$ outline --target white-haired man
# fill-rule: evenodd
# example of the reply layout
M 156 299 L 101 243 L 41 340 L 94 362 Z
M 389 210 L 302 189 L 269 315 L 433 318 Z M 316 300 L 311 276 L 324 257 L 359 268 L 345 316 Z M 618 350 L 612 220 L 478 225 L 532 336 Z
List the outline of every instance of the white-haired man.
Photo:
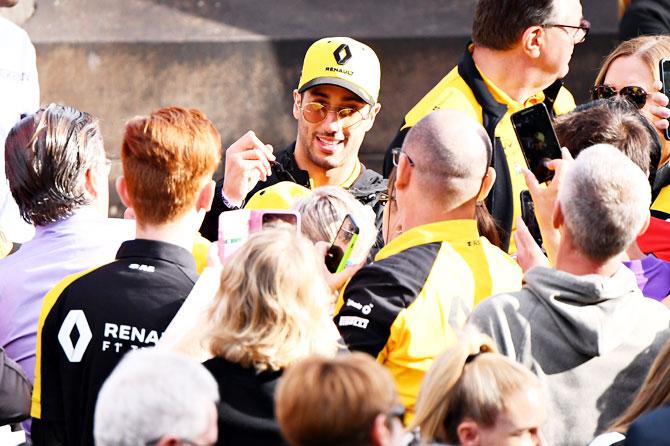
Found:
M 549 417 L 544 429 L 549 444 L 586 444 L 623 412 L 637 392 L 657 352 L 670 335 L 670 312 L 659 302 L 643 298 L 633 273 L 621 264 L 622 256 L 626 249 L 645 228 L 649 221 L 650 187 L 645 174 L 622 152 L 610 145 L 597 145 L 583 151 L 569 168 L 562 179 L 552 219 L 561 236 L 556 256 L 556 268 L 534 267 L 525 274 L 522 291 L 494 296 L 482 302 L 470 316 L 469 322 L 493 338 L 501 352 L 530 367 L 548 387 L 550 399 Z
M 217 405 L 219 398 L 218 386 L 211 374 L 199 363 L 179 354 L 153 349 L 141 349 L 128 353 L 105 382 L 99 394 L 96 406 L 94 431 L 95 443 L 99 446 L 123 446 L 146 445 L 166 446 L 189 445 L 213 445 L 217 439 Z

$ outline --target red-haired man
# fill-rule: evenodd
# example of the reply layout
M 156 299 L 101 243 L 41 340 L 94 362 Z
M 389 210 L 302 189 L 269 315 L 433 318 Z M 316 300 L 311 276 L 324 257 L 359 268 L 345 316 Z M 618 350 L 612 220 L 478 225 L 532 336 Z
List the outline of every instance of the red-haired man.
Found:
M 75 445 L 93 444 L 92 428 L 95 403 L 101 385 L 125 353 L 132 349 L 154 346 L 197 280 L 195 261 L 190 251 L 204 214 L 210 207 L 214 191 L 214 183 L 211 178 L 221 155 L 220 135 L 210 121 L 200 111 L 171 107 L 158 110 L 148 116 L 131 119 L 126 125 L 121 151 L 124 175 L 117 180 L 117 190 L 125 205 L 133 208 L 136 216 L 136 239 L 121 244 L 116 261 L 101 267 L 67 277 L 46 295 L 39 321 L 35 383 L 31 413 L 33 420 L 33 441 L 36 446 L 60 444 Z

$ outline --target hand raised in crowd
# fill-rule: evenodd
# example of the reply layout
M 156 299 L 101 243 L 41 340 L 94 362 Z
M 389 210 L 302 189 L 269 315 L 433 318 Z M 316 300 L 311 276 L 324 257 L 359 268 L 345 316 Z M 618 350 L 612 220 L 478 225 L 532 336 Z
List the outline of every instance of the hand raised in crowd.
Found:
M 659 80 L 656 80 L 653 87 L 655 91 L 650 98 L 652 104 L 649 108 L 652 115 L 652 121 L 656 128 L 660 130 L 666 130 L 670 125 L 668 118 L 670 118 L 670 108 L 668 108 L 669 98 L 661 92 L 663 85 Z
M 550 267 L 549 261 L 536 242 L 521 217 L 518 217 L 516 221 L 516 230 L 513 236 L 517 249 L 516 260 L 524 273 L 533 267 L 540 266 Z
M 223 193 L 227 200 L 233 203 L 240 203 L 259 181 L 265 181 L 271 173 L 271 162 L 275 160 L 272 146 L 264 143 L 257 137 L 253 131 L 249 131 L 226 149 L 225 174 L 223 188 Z
M 326 266 L 325 260 L 330 246 L 328 242 L 320 241 L 315 243 L 315 248 L 319 259 L 323 259 L 322 266 L 323 274 L 327 284 L 334 296 L 338 295 L 340 291 L 360 268 L 364 266 L 365 262 L 363 260 L 360 264 L 348 266 L 342 271 L 338 273 L 331 273 Z
M 562 159 L 551 160 L 546 166 L 555 172 L 553 179 L 546 187 L 541 186 L 532 172 L 524 167 L 523 172 L 525 181 L 534 203 L 535 213 L 543 240 L 543 245 L 551 264 L 555 264 L 555 257 L 558 245 L 560 241 L 560 234 L 558 229 L 554 228 L 552 221 L 553 212 L 561 182 L 564 177 L 566 172 L 571 164 L 574 160 L 567 148 L 561 148 Z

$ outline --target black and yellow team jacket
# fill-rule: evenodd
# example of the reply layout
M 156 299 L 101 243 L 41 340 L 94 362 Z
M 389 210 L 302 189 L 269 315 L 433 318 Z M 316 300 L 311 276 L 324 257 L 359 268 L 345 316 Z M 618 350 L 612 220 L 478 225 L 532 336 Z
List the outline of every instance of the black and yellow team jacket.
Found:
M 197 278 L 195 261 L 187 249 L 168 243 L 149 240 L 133 240 L 122 243 L 115 261 L 104 266 L 67 277 L 54 287 L 45 297 L 38 323 L 35 378 L 31 408 L 33 441 L 35 446 L 48 445 L 93 445 L 93 420 L 96 399 L 102 384 L 125 353 L 131 349 L 155 346 L 163 332 L 190 292 Z
M 526 188 L 524 179 L 519 167 L 527 165 L 511 124 L 510 115 L 531 105 L 542 102 L 557 114 L 566 113 L 575 107 L 574 98 L 559 80 L 543 91 L 538 93 L 522 103 L 517 102 L 495 85 L 480 72 L 472 59 L 470 43 L 458 65 L 453 69 L 408 112 L 401 128 L 386 152 L 383 173 L 387 177 L 393 167 L 392 163 L 391 150 L 401 146 L 406 134 L 412 126 L 432 111 L 439 109 L 452 109 L 464 112 L 482 124 L 486 130 L 493 144 L 492 166 L 496 171 L 496 181 L 487 199 L 487 207 L 502 229 L 501 238 L 505 246 L 509 245 L 511 232 L 515 229 L 514 221 L 520 214 L 520 192 Z M 510 252 L 516 251 L 513 245 Z
M 455 220 L 433 223 L 413 228 L 395 238 L 379 251 L 374 261 L 357 272 L 345 288 L 337 304 L 335 322 L 349 349 L 368 353 L 388 368 L 395 380 L 402 401 L 411 415 L 423 376 L 436 356 L 454 344 L 456 339 L 455 328 L 462 326 L 475 304 L 492 294 L 515 291 L 521 288 L 522 272 L 513 259 L 478 234 L 476 221 L 472 220 Z

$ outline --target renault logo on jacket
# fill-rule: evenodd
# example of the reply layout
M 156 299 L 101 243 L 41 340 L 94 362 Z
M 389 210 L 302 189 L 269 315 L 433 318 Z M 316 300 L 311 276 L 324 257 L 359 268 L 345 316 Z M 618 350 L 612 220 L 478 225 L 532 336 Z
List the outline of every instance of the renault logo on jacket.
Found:
M 70 362 L 81 362 L 86 349 L 92 338 L 92 333 L 85 315 L 82 310 L 70 310 L 62 324 L 58 334 L 58 339 L 65 354 Z M 76 326 L 79 336 L 75 344 L 72 343 L 71 334 Z

